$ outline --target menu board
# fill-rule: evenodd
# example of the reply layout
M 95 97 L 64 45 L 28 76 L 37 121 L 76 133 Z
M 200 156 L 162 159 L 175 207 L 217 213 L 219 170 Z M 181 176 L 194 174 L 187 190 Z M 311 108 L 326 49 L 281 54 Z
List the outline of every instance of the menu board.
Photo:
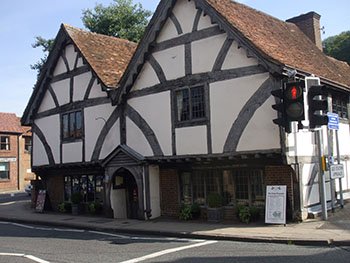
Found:
M 266 195 L 266 200 L 265 219 L 265 223 L 276 224 L 286 224 L 286 204 L 287 192 L 287 188 L 284 184 L 284 186 L 278 185 L 274 185 L 276 186 L 267 186 Z
M 35 210 L 36 212 L 40 212 L 42 213 L 44 209 L 45 205 L 46 195 L 46 190 L 39 190 L 39 192 L 37 198 Z

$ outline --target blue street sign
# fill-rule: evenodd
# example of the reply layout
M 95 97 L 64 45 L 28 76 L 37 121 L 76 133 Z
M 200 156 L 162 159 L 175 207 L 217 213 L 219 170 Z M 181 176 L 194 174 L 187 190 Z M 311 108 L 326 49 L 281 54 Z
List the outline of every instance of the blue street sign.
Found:
M 328 129 L 337 130 L 339 130 L 339 115 L 335 113 L 331 113 L 329 112 L 327 113 L 328 119 Z

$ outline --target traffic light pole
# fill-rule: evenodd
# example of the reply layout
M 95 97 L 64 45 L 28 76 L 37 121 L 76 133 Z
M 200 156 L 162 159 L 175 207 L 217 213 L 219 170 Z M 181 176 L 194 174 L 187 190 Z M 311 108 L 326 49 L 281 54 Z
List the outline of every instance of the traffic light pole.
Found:
M 323 169 L 322 160 L 323 153 L 322 146 L 323 145 L 322 140 L 322 129 L 319 129 L 315 131 L 317 145 L 318 149 L 319 163 L 319 187 L 322 211 L 322 217 L 324 221 L 328 220 L 327 202 L 326 195 L 326 188 L 325 177 Z
M 338 130 L 335 131 L 336 139 L 337 155 L 337 160 L 338 164 L 341 164 L 340 152 L 339 141 Z M 340 202 L 341 208 L 344 208 L 343 189 L 342 191 L 342 178 L 339 178 L 339 182 L 340 196 Z

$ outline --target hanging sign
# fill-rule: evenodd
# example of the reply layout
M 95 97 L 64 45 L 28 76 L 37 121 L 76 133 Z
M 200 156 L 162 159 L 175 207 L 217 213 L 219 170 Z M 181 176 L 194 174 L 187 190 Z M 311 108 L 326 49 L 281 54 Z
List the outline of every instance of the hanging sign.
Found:
M 284 185 L 276 185 L 272 186 L 267 186 L 266 195 L 265 219 L 265 223 L 274 224 L 286 224 L 286 209 L 287 187 Z

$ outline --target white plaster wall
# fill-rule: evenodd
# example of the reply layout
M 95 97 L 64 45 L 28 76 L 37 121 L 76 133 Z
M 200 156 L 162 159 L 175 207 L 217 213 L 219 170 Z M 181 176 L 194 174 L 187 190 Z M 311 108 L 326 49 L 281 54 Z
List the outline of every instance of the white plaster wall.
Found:
M 218 35 L 200 40 L 192 42 L 192 73 L 194 74 L 199 73 L 208 72 L 212 71 L 213 66 L 226 38 L 227 34 L 221 34 L 223 35 Z
M 86 108 L 84 112 L 85 136 L 85 160 L 90 161 L 99 135 L 102 129 L 105 124 L 105 122 L 101 119 L 96 120 L 96 118 L 101 117 L 107 121 L 115 108 L 109 104 L 103 104 L 97 106 Z
M 172 144 L 171 125 L 170 90 L 165 92 L 159 93 L 141 97 L 135 98 L 128 101 L 129 105 L 133 107 L 145 120 L 153 130 L 157 138 L 162 150 L 165 155 L 172 155 Z
M 231 46 L 224 61 L 222 68 L 223 70 L 228 69 L 243 67 L 255 65 L 259 64 L 258 63 L 257 59 L 253 58 L 248 58 L 246 49 L 242 48 L 238 48 L 238 42 L 234 41 Z
M 47 155 L 44 147 L 42 143 L 39 139 L 37 135 L 34 132 L 33 134 L 33 156 L 32 154 L 33 162 L 33 166 L 35 166 L 48 165 L 49 163 Z
M 51 148 L 52 153 L 56 164 L 60 162 L 60 118 L 59 114 L 56 114 L 51 116 L 35 120 L 35 123 L 40 129 L 44 135 L 48 144 Z
M 77 68 L 84 66 L 84 62 L 82 57 L 79 57 L 78 60 L 77 64 Z
M 89 98 L 90 99 L 94 98 L 107 97 L 107 93 L 106 92 L 102 90 L 101 84 L 98 84 L 98 80 L 96 79 L 94 82 L 92 87 L 90 91 Z
M 65 65 L 64 61 L 61 56 L 60 58 L 59 58 L 54 71 L 53 74 L 55 76 L 59 75 L 63 73 L 66 73 L 67 71 L 67 69 Z
M 55 82 L 51 84 L 52 88 L 56 95 L 58 102 L 60 106 L 67 104 L 70 102 L 70 79 L 66 79 L 61 81 Z
M 177 155 L 203 154 L 208 154 L 207 139 L 207 127 L 205 126 L 195 126 L 193 127 L 179 128 L 175 130 L 176 136 L 176 149 Z
M 280 140 L 280 136 L 279 129 L 277 125 L 272 125 L 271 121 L 271 117 L 275 113 L 271 106 L 275 104 L 275 100 L 271 97 L 259 108 L 258 108 L 246 127 L 238 144 L 237 149 L 239 151 L 250 151 L 257 150 L 274 149 L 281 148 Z
M 350 129 L 349 124 L 340 123 L 339 128 L 338 135 L 340 143 L 339 146 L 340 151 L 341 155 L 350 155 Z M 335 139 L 335 134 L 334 137 L 334 146 L 336 146 Z M 336 147 L 334 150 L 335 154 L 336 152 Z
M 151 87 L 160 83 L 160 82 L 157 75 L 152 67 L 149 62 L 146 62 L 143 66 L 143 67 L 135 82 L 133 86 L 132 91 L 144 89 L 143 88 Z
M 62 146 L 62 162 L 65 163 L 73 163 L 82 162 L 83 160 L 82 155 L 82 151 L 83 145 L 82 141 L 78 141 L 80 142 L 68 143 L 64 143 Z
M 68 61 L 69 69 L 72 70 L 74 69 L 74 65 L 76 60 L 77 52 L 75 52 L 74 47 L 73 45 L 68 45 L 65 50 L 67 61 Z
M 313 156 L 317 154 L 317 150 L 314 138 L 314 134 L 305 130 L 301 130 L 297 133 L 293 133 L 287 134 L 287 146 L 289 150 L 287 154 L 292 157 L 297 155 L 300 156 Z
M 120 143 L 120 120 L 118 119 L 114 125 L 112 127 L 106 137 L 102 147 L 99 159 L 103 159 L 109 155 Z
M 319 205 L 320 200 L 319 187 L 318 183 L 316 183 L 311 186 L 304 186 L 303 192 L 304 202 L 304 207 L 309 206 L 315 205 Z M 326 193 L 326 200 L 329 201 L 331 200 L 330 183 L 326 183 L 325 187 Z M 307 194 L 310 190 L 311 188 L 311 194 Z
M 195 1 L 182 0 L 178 0 L 176 4 L 173 9 L 174 14 L 178 20 L 181 26 L 183 33 L 188 33 L 192 32 L 194 21 L 197 10 L 195 7 Z
M 55 104 L 50 92 L 47 90 L 45 93 L 44 97 L 41 103 L 38 111 L 39 113 L 47 110 L 55 108 Z
M 185 64 L 184 45 L 181 45 L 154 53 L 153 54 L 154 57 L 158 62 L 162 68 L 166 78 L 168 80 L 176 79 L 185 76 Z
M 311 164 L 304 164 L 301 172 L 302 172 L 302 184 L 305 186 L 310 183 L 312 175 L 312 172 L 315 165 L 319 165 L 317 164 L 313 164 L 313 163 Z M 314 183 L 318 183 L 318 176 L 316 176 L 314 182 Z
M 139 128 L 127 117 L 126 120 L 126 124 L 127 144 L 128 146 L 140 154 L 144 156 L 153 156 L 153 151 L 146 138 Z
M 266 72 L 265 74 L 261 74 L 230 80 L 222 81 L 210 84 L 211 129 L 212 137 L 212 145 L 213 153 L 223 153 L 223 148 L 230 130 L 233 124 L 242 108 L 260 86 L 269 76 Z M 268 122 L 271 123 L 271 116 L 269 116 Z M 271 127 L 274 126 L 272 122 Z M 265 117 L 267 120 L 268 116 Z
M 83 99 L 92 76 L 91 72 L 87 72 L 74 77 L 73 100 L 74 102 L 78 101 L 82 101 Z
M 159 171 L 159 167 L 157 166 L 149 166 L 149 175 L 150 191 L 151 211 L 152 215 L 151 219 L 156 218 L 161 216 L 160 199 L 160 184 Z
M 110 199 L 111 197 L 111 207 L 113 210 L 114 218 L 117 219 L 126 219 L 127 217 L 127 213 L 126 194 L 126 190 L 124 189 L 112 189 Z
M 170 18 L 168 18 L 166 22 L 162 28 L 156 41 L 157 41 L 157 43 L 171 39 L 177 37 L 178 35 L 176 28 L 174 24 Z
M 202 14 L 199 21 L 198 26 L 198 30 L 200 30 L 216 26 L 216 24 L 212 24 L 210 16 L 207 15 L 202 12 Z

